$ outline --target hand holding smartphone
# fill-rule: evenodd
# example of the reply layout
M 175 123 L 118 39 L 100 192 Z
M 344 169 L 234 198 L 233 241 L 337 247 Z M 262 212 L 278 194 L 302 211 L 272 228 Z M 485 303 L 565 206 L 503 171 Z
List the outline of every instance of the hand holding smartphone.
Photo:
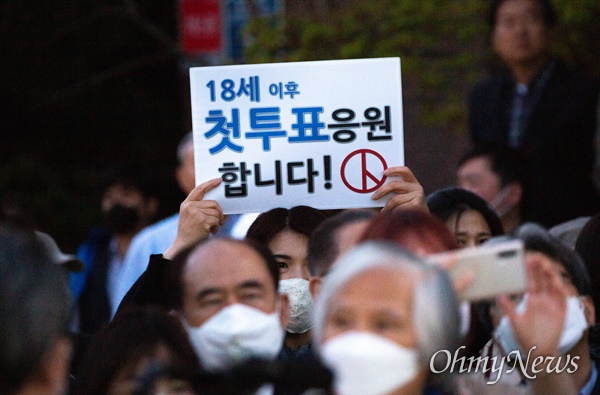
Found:
M 495 298 L 498 294 L 512 294 L 525 292 L 527 283 L 526 279 L 525 256 L 523 242 L 519 240 L 512 240 L 490 245 L 486 245 L 433 255 L 429 256 L 427 260 L 434 264 L 444 264 L 450 261 L 448 271 L 453 283 L 462 276 L 472 273 L 473 278 L 470 284 L 458 293 L 459 298 L 468 301 L 477 301 Z

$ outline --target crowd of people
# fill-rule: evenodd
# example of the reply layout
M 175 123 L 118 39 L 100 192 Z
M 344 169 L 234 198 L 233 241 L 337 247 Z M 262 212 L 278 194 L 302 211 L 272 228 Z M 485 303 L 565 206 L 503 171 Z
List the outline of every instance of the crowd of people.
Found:
M 29 394 L 437 394 L 600 394 L 600 340 L 597 322 L 600 311 L 600 196 L 593 181 L 594 141 L 598 113 L 598 86 L 582 74 L 568 69 L 550 50 L 550 37 L 558 18 L 550 0 L 492 0 L 489 19 L 493 47 L 507 71 L 474 87 L 469 104 L 472 147 L 457 161 L 455 185 L 426 194 L 414 172 L 407 166 L 391 166 L 383 173 L 391 178 L 372 195 L 373 201 L 386 197 L 384 208 L 321 210 L 309 206 L 276 207 L 254 215 L 224 215 L 219 203 L 204 196 L 221 185 L 221 178 L 195 185 L 192 133 L 187 134 L 178 145 L 176 179 L 186 197 L 174 215 L 156 222 L 158 198 L 143 173 L 127 167 L 110 168 L 101 205 L 106 224 L 91 231 L 74 256 L 62 252 L 51 237 L 4 211 L 0 226 L 0 395 Z M 477 251 L 515 241 L 523 245 L 523 290 L 470 301 L 464 293 L 483 272 L 453 270 L 462 251 Z M 513 279 L 494 278 L 501 284 Z

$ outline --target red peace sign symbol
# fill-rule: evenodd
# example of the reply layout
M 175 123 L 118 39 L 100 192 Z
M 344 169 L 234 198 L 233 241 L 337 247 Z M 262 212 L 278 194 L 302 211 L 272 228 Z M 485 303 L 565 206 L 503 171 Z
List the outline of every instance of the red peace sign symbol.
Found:
M 369 162 L 369 158 L 373 158 L 376 160 L 371 160 L 371 167 L 374 167 L 373 164 L 379 163 L 383 166 L 378 171 L 386 170 L 387 164 L 384 158 L 378 153 L 369 149 L 359 149 L 351 153 L 343 160 L 340 171 L 342 180 L 348 189 L 358 193 L 369 193 L 375 191 L 384 184 L 386 177 L 384 176 L 380 179 L 373 175 L 373 173 L 367 169 L 367 162 Z M 346 176 L 346 167 L 351 159 L 357 157 L 354 161 L 360 161 L 361 174 L 360 181 L 360 186 L 352 185 L 348 180 Z M 369 180 L 375 184 L 369 188 Z

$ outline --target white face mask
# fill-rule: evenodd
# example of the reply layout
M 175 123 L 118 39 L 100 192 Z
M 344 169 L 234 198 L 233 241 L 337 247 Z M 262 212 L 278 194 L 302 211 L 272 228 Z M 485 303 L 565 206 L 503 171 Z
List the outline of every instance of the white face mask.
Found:
M 578 297 L 570 296 L 567 300 L 566 316 L 558 346 L 558 351 L 562 354 L 569 352 L 580 340 L 588 326 L 585 315 L 583 302 Z M 494 332 L 494 337 L 502 348 L 506 355 L 514 351 L 520 351 L 522 359 L 525 359 L 529 350 L 521 350 L 521 349 L 515 337 L 513 329 L 507 316 L 503 316 L 500 323 Z M 521 314 L 525 310 L 526 295 L 517 307 L 517 312 Z
M 279 285 L 279 291 L 288 295 L 290 306 L 290 320 L 287 326 L 286 330 L 291 333 L 306 333 L 312 326 L 312 322 L 311 317 L 313 306 L 309 288 L 309 281 L 301 278 L 294 278 L 290 279 L 280 280 Z
M 233 304 L 221 310 L 199 327 L 192 327 L 185 325 L 190 341 L 202 364 L 207 370 L 212 371 L 224 370 L 253 357 L 271 360 L 275 359 L 282 347 L 284 336 L 284 332 L 281 325 L 278 311 L 270 314 L 265 313 L 258 309 L 241 304 Z
M 416 350 L 405 348 L 388 339 L 372 333 L 351 331 L 334 337 L 323 344 L 320 352 L 325 364 L 333 370 L 335 379 L 334 384 L 336 393 L 341 395 L 352 394 L 386 394 L 403 386 L 415 377 L 418 372 L 418 354 Z

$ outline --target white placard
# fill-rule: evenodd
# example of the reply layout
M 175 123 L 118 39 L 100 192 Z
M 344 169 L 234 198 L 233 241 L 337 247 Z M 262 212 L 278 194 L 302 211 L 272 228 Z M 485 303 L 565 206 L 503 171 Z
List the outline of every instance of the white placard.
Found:
M 223 183 L 204 198 L 219 201 L 225 214 L 261 212 L 277 207 L 290 208 L 297 205 L 306 205 L 321 209 L 369 207 L 382 207 L 387 199 L 371 200 L 371 194 L 386 181 L 382 173 L 386 167 L 404 165 L 403 124 L 400 67 L 400 58 L 363 59 L 206 67 L 190 68 L 190 77 L 196 184 L 221 176 Z

